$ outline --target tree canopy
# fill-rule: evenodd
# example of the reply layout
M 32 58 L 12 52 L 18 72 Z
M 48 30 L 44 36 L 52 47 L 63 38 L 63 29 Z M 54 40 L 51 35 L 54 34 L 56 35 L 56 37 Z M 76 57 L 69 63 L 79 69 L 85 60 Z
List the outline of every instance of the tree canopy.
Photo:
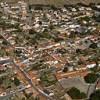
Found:
M 20 82 L 18 78 L 16 76 L 14 79 L 14 84 L 17 86 L 21 85 L 20 84 Z
M 91 93 L 90 100 L 100 100 L 100 90 L 97 90 L 97 91 L 92 94 Z
M 82 92 L 80 92 L 80 90 L 74 87 L 73 87 L 67 92 L 71 97 L 73 99 L 81 99 L 86 98 L 86 94 Z
M 98 75 L 94 73 L 88 73 L 90 74 L 86 74 L 88 75 L 84 77 L 85 82 L 88 83 L 93 84 L 95 81 L 96 83 L 96 81 L 98 77 Z

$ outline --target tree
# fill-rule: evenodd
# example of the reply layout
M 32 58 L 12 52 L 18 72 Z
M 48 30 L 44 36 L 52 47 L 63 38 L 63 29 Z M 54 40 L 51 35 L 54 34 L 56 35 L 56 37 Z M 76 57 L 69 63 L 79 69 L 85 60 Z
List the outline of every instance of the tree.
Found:
M 76 53 L 79 54 L 83 53 L 82 52 L 82 50 L 80 49 L 76 49 Z
M 63 49 L 57 49 L 57 52 L 63 54 L 64 54 L 66 53 L 66 49 L 62 48 Z
M 40 6 L 36 6 L 35 9 L 36 10 L 42 10 L 44 9 Z
M 40 75 L 40 79 L 43 85 L 48 86 L 46 87 L 53 85 L 57 82 L 57 80 L 55 76 L 52 72 L 51 70 L 43 70 L 45 71 L 41 71 Z
M 26 92 L 27 91 L 23 90 L 23 93 L 27 99 L 30 97 Z
M 97 90 L 97 91 L 92 94 L 91 93 L 90 100 L 100 100 L 100 90 Z
M 58 10 L 56 9 L 58 8 L 53 5 L 51 5 L 51 9 L 56 10 Z
M 54 41 L 57 42 L 63 41 L 64 39 L 57 36 L 57 37 L 54 38 Z
M 90 17 L 86 16 L 82 18 L 84 20 L 88 22 L 90 21 Z
M 31 11 L 32 7 L 33 6 L 29 5 L 29 11 Z
M 98 72 L 98 66 L 94 66 L 96 67 L 90 68 L 91 71 L 95 73 Z
M 92 43 L 89 47 L 93 49 L 96 49 L 97 48 L 97 44 L 96 43 Z
M 3 84 L 3 78 L 0 78 L 0 85 Z
M 23 97 L 22 100 L 25 100 L 25 97 Z
M 67 72 L 68 71 L 68 67 L 64 67 L 63 72 Z
M 86 94 L 83 92 L 80 93 L 80 98 L 86 98 Z
M 86 94 L 82 92 L 79 91 L 81 90 L 76 89 L 78 88 L 73 87 L 67 92 L 72 98 L 73 99 L 81 99 L 86 98 Z
M 7 45 L 8 44 L 4 39 L 2 43 L 3 45 Z
M 16 77 L 14 77 L 14 84 L 17 86 L 21 85 L 20 84 L 20 82 L 18 78 Z
M 31 35 L 37 33 L 34 29 L 30 29 L 29 31 L 29 35 L 30 33 Z
M 51 30 L 55 29 L 54 28 L 54 27 L 51 23 L 49 26 L 50 31 Z
M 0 56 L 2 56 L 6 55 L 6 52 L 2 49 L 0 49 Z
M 96 81 L 98 77 L 98 75 L 94 73 L 88 73 L 90 74 L 86 74 L 88 75 L 84 77 L 85 82 L 88 83 L 93 84 L 95 81 L 96 83 Z

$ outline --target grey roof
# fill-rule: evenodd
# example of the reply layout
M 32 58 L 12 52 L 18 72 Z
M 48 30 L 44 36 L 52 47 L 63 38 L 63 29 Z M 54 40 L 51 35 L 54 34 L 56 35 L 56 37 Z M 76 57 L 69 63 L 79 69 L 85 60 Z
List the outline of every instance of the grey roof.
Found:
M 9 63 L 12 61 L 9 59 L 3 59 L 5 60 L 0 60 L 0 64 L 4 64 Z

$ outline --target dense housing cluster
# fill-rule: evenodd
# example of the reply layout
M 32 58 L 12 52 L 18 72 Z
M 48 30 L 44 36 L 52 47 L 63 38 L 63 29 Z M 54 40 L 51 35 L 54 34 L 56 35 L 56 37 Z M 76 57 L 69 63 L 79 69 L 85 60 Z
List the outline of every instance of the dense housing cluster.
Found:
M 64 5 L 63 7 L 47 6 L 33 5 L 29 6 L 27 2 L 20 1 L 16 4 L 9 4 L 5 2 L 0 2 L 0 100 L 48 100 L 46 99 L 55 100 L 69 100 L 76 99 L 76 100 L 80 99 L 99 100 L 100 94 L 100 4 L 82 5 L 83 4 L 71 5 Z

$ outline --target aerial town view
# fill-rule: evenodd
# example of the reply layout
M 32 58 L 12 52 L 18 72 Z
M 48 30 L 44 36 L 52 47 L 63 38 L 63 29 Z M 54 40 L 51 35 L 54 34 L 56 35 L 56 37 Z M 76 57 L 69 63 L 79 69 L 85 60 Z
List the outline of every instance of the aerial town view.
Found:
M 100 100 L 100 0 L 0 0 L 0 100 Z

